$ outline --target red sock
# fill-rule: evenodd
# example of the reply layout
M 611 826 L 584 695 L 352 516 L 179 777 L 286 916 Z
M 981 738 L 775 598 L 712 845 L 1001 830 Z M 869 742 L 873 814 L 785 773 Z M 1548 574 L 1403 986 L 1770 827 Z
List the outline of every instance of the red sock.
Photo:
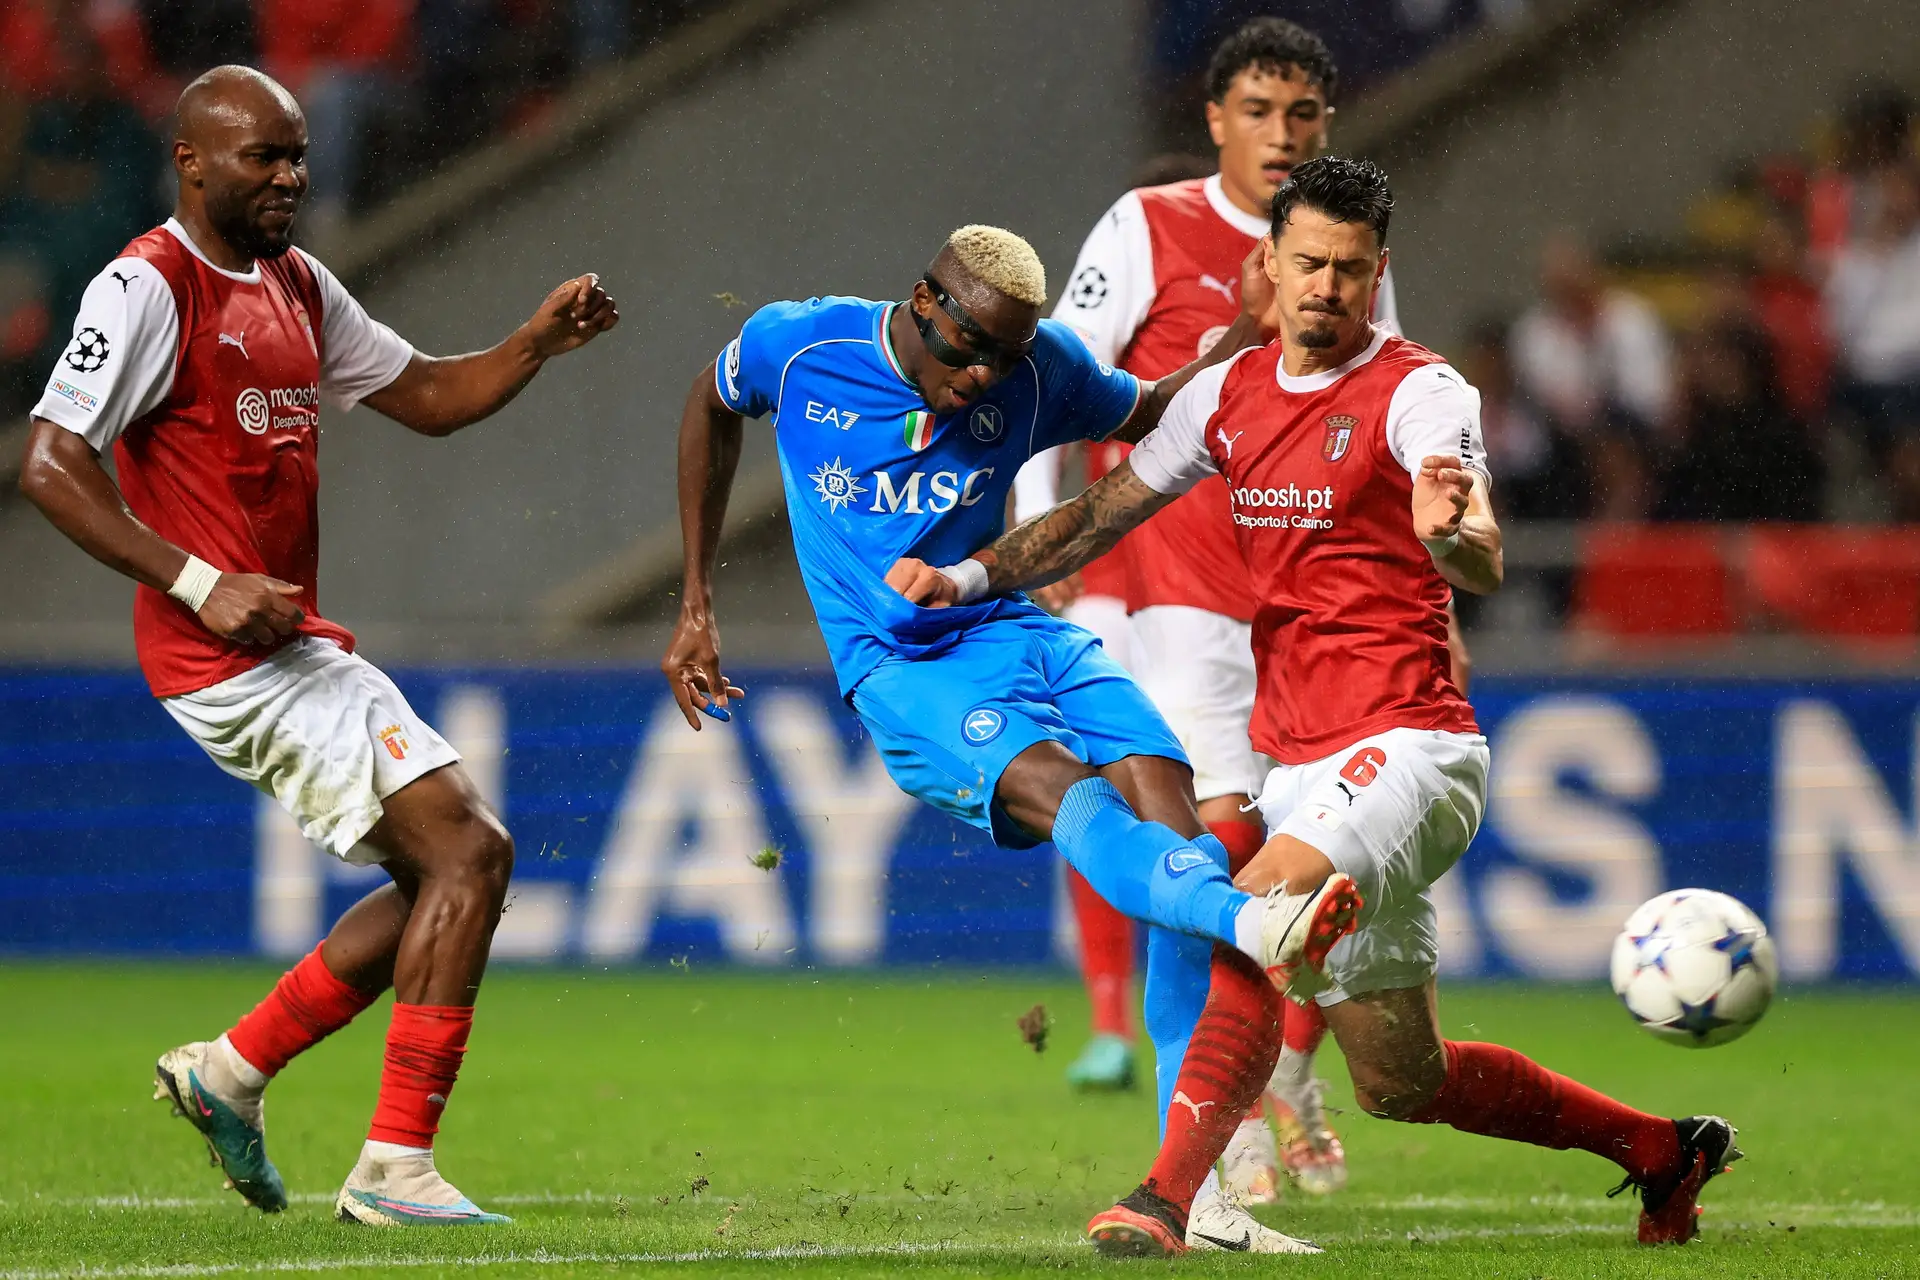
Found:
M 1132 999 L 1131 995 L 1134 954 L 1134 933 L 1131 921 L 1106 902 L 1078 872 L 1069 866 L 1066 870 L 1068 888 L 1080 938 L 1083 974 L 1092 1007 L 1092 1030 L 1097 1034 L 1107 1034 L 1129 1039 L 1133 1037 Z
M 1221 1155 L 1230 1136 L 1270 1078 L 1280 1047 L 1280 995 L 1266 975 L 1250 958 L 1221 944 L 1214 947 L 1209 994 L 1182 1062 L 1161 1148 L 1144 1184 L 1145 1189 L 1173 1203 L 1184 1215 L 1190 1208 L 1195 1192 Z
M 1259 852 L 1265 841 L 1264 827 L 1258 823 L 1237 819 L 1207 824 L 1209 832 L 1219 840 L 1228 853 L 1229 871 L 1236 874 Z M 1266 1115 L 1264 1091 L 1254 1100 L 1245 1117 L 1250 1120 L 1264 1119 Z
M 1311 1056 L 1316 1052 L 1327 1031 L 1328 1026 L 1324 1013 L 1316 1002 L 1309 1000 L 1303 1002 L 1287 999 L 1283 1013 L 1283 1040 L 1286 1048 L 1300 1054 Z
M 380 1090 L 368 1139 L 413 1147 L 431 1147 L 441 1116 L 456 1079 L 472 1027 L 473 1007 L 395 1004 L 388 1039 Z
M 1539 1065 L 1511 1049 L 1493 1044 L 1449 1041 L 1445 1043 L 1447 1078 L 1441 1089 L 1423 1110 L 1407 1118 L 1413 1123 L 1444 1123 L 1463 1131 L 1558 1149 L 1581 1148 L 1615 1161 L 1631 1176 L 1646 1182 L 1672 1170 L 1680 1156 L 1678 1133 L 1670 1120 L 1637 1111 Z
M 227 1033 L 230 1045 L 249 1063 L 269 1078 L 277 1074 L 293 1058 L 348 1023 L 382 994 L 354 988 L 333 975 L 322 961 L 319 946 L 280 978 L 274 989 Z
M 1208 830 L 1221 842 L 1229 855 L 1229 873 L 1237 874 L 1257 854 L 1264 843 L 1264 831 L 1260 825 L 1250 822 L 1235 820 L 1208 824 Z

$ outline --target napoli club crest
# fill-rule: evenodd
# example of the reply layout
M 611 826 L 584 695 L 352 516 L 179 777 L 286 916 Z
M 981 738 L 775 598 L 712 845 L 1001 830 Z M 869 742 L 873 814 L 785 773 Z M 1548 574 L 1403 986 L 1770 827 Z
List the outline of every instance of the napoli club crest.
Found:
M 1348 415 L 1333 415 L 1324 420 L 1326 431 L 1323 446 L 1323 456 L 1328 463 L 1336 463 L 1346 456 L 1351 444 L 1353 433 L 1358 424 L 1358 419 Z

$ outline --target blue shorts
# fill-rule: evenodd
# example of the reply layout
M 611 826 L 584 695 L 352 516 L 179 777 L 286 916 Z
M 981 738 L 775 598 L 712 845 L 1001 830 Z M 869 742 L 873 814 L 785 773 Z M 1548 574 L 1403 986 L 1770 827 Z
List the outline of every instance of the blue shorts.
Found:
M 1025 848 L 1039 843 L 1016 826 L 993 801 L 1001 774 L 1014 758 L 1037 742 L 1053 740 L 1096 769 L 1134 754 L 1187 761 L 1177 739 L 1142 691 L 1087 630 L 1037 610 L 996 618 L 964 631 L 953 645 L 930 657 L 884 659 L 855 688 L 849 698 L 876 745 L 890 775 L 904 791 L 989 833 L 1002 848 Z

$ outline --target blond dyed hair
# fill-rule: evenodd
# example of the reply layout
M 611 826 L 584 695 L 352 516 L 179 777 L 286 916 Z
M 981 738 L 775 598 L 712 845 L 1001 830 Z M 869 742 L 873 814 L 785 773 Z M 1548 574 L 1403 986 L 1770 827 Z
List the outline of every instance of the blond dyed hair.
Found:
M 970 224 L 953 231 L 945 247 L 960 264 L 981 283 L 1015 301 L 1038 307 L 1046 304 L 1047 290 L 1044 268 L 1035 250 L 1024 238 L 1003 228 L 980 224 Z

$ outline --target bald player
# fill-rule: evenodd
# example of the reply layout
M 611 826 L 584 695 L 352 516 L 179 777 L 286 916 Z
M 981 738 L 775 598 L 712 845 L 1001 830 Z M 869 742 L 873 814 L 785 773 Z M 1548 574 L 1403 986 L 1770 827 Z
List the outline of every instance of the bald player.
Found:
M 1246 308 L 1209 355 L 1150 384 L 1098 361 L 1071 329 L 1039 315 L 1047 293 L 1041 263 L 1025 240 L 996 227 L 966 226 L 953 233 L 904 302 L 828 297 L 763 306 L 693 383 L 681 420 L 679 475 L 686 590 L 662 669 L 690 727 L 701 729 L 701 712 L 724 720 L 741 692 L 724 678 L 712 602 L 714 556 L 747 418 L 771 415 L 797 557 L 841 687 L 901 788 L 1013 849 L 1051 839 L 1110 903 L 1154 925 L 1146 994 L 1166 1091 L 1182 1107 L 1142 1188 L 1089 1224 L 1096 1245 L 1125 1252 L 1186 1207 L 1279 1054 L 1279 998 L 1263 969 L 1316 963 L 1353 917 L 1352 886 L 1340 883 L 1311 896 L 1253 898 L 1232 888 L 1225 851 L 1198 819 L 1188 762 L 1162 718 L 1090 633 L 1018 598 L 938 611 L 911 606 L 886 575 L 898 559 L 952 564 L 1002 525 L 1014 474 L 1036 452 L 1074 439 L 1140 439 L 1196 371 L 1256 341 L 1272 293 L 1250 257 Z M 1244 1217 L 1236 1248 L 1311 1250 Z
M 263 1091 L 279 1069 L 393 988 L 395 999 L 378 1099 L 366 1143 L 335 1204 L 341 1220 L 386 1226 L 497 1223 L 437 1173 L 431 1145 L 466 1049 L 475 1001 L 512 867 L 513 843 L 446 743 L 318 605 L 317 451 L 322 400 L 342 413 L 361 401 L 419 434 L 444 437 L 505 407 L 550 358 L 578 348 L 617 323 L 616 307 L 590 274 L 560 284 L 527 322 L 490 350 L 440 359 L 420 353 L 368 315 L 323 264 L 290 243 L 307 184 L 307 128 L 299 105 L 278 83 L 244 66 L 210 70 L 181 94 L 173 152 L 178 194 L 173 218 L 130 244 L 88 287 L 68 346 L 36 407 L 20 487 L 56 527 L 96 559 L 135 581 L 134 632 L 139 663 L 159 703 L 224 771 L 274 796 L 314 842 L 348 863 L 381 865 L 392 881 L 359 901 L 257 1007 L 213 1041 L 188 1043 L 159 1057 L 156 1093 L 200 1132 L 235 1191 L 267 1213 L 285 1209 L 288 1196 L 264 1146 Z M 118 484 L 101 462 L 114 449 Z

